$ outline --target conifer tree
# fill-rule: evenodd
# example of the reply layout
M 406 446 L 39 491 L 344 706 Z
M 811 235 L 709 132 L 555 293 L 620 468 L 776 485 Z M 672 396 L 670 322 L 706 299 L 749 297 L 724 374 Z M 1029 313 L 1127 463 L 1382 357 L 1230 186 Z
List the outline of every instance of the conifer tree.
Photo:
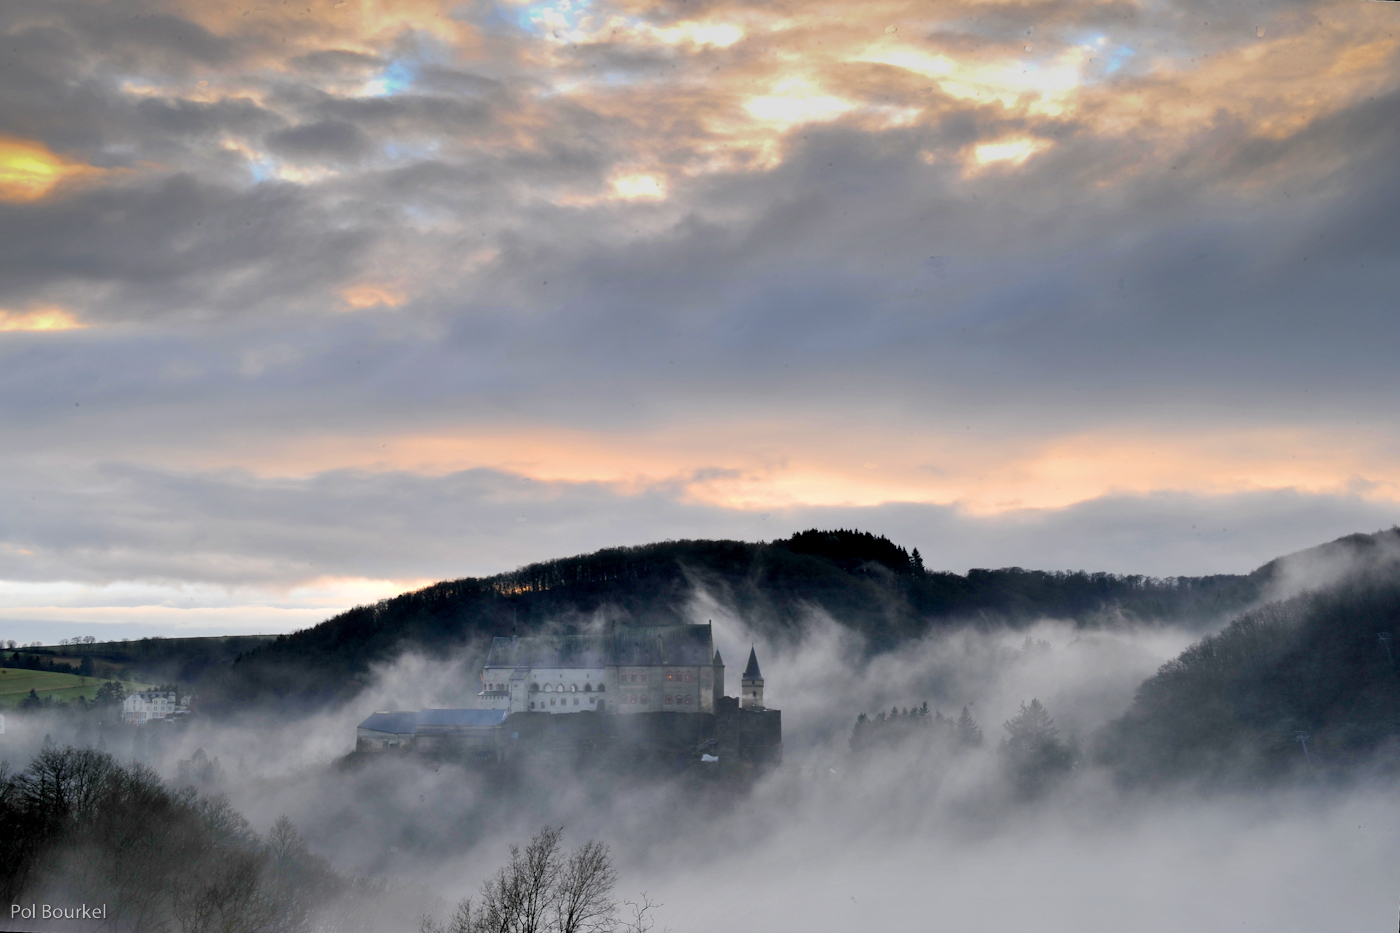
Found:
M 955 733 L 960 745 L 964 747 L 980 747 L 984 741 L 983 732 L 970 713 L 969 707 L 965 704 L 955 725 Z

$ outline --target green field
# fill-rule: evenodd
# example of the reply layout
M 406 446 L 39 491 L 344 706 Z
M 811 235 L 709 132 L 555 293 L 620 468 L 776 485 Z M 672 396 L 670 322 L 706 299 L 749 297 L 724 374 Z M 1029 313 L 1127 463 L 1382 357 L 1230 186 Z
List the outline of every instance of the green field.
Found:
M 0 708 L 16 707 L 33 688 L 40 696 L 51 696 L 56 700 L 71 700 L 79 696 L 85 696 L 92 699 L 103 681 L 97 678 L 51 672 L 4 668 L 0 670 Z M 123 683 L 124 688 L 128 693 L 140 690 L 153 689 L 152 685 L 132 683 Z

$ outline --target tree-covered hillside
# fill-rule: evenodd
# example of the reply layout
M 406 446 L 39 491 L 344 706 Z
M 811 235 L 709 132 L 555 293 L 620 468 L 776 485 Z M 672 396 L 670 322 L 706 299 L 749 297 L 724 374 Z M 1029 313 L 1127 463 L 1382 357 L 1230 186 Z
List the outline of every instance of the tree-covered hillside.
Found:
M 497 576 L 447 581 L 373 605 L 359 607 L 246 654 L 200 686 L 205 710 L 229 712 L 268 705 L 294 712 L 346 699 L 357 692 L 370 665 L 413 645 L 435 649 L 513 633 L 526 634 L 548 624 L 573 626 L 594 618 L 681 621 L 698 588 L 704 588 L 739 612 L 747 623 L 771 639 L 797 638 L 814 608 L 866 637 L 872 651 L 889 650 L 936 627 L 963 622 L 1027 622 L 1046 616 L 1075 619 L 1086 626 L 1124 617 L 1141 620 L 1218 620 L 1240 610 L 1258 597 L 1262 579 L 1256 575 L 1161 579 L 1100 573 L 975 569 L 965 575 L 925 571 L 917 557 L 885 538 L 858 531 L 810 531 L 769 543 L 691 540 L 603 550 L 592 554 L 537 563 Z
M 1338 770 L 1382 749 L 1400 760 L 1400 641 L 1400 534 L 1393 530 L 1375 535 L 1353 536 L 1301 555 L 1316 565 L 1330 562 L 1335 577 L 1320 588 L 1246 612 L 1222 630 L 1190 647 L 1141 686 L 1130 711 L 1101 734 L 1098 754 L 1131 782 L 1180 778 L 1253 779 L 1305 769 L 1314 775 Z

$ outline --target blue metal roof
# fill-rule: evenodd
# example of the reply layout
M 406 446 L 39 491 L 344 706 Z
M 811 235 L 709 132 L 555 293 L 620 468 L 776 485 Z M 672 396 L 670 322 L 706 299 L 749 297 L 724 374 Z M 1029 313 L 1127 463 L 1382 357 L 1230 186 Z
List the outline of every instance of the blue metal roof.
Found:
M 473 727 L 493 727 L 502 723 L 510 713 L 506 710 L 459 709 L 428 709 L 415 712 L 410 711 L 376 712 L 361 723 L 358 728 L 389 734 L 412 734 L 418 731 L 450 728 Z
M 424 709 L 417 714 L 416 725 L 432 727 L 467 726 L 488 727 L 498 725 L 504 721 L 510 713 L 506 710 L 460 709 Z
M 392 712 L 375 712 L 360 724 L 358 728 L 390 734 L 412 734 L 415 724 L 418 713 L 409 711 L 396 711 Z

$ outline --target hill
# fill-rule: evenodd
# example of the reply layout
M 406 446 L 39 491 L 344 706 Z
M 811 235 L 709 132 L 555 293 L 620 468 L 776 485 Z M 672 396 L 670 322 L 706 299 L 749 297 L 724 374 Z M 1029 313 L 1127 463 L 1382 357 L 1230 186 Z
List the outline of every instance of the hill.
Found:
M 213 670 L 199 688 L 206 711 L 227 713 L 263 707 L 293 713 L 348 699 L 357 692 L 370 665 L 411 647 L 437 650 L 513 633 L 526 634 L 548 624 L 574 627 L 594 618 L 683 621 L 693 597 L 702 588 L 731 607 L 756 630 L 774 641 L 800 638 L 814 608 L 866 638 L 871 651 L 888 651 L 937 627 L 958 624 L 1022 623 L 1048 616 L 1075 620 L 1086 626 L 1124 620 L 1218 622 L 1256 600 L 1268 578 L 1259 575 L 1161 579 L 1101 573 L 974 569 L 965 575 L 924 570 L 917 555 L 865 531 L 810 531 L 768 543 L 690 540 L 603 550 L 592 554 L 543 562 L 494 576 L 444 582 L 372 605 L 357 607 L 312 628 L 288 635 L 240 656 L 230 668 Z
M 1400 595 L 1400 529 L 1370 535 L 1355 535 L 1265 565 L 1271 579 L 1316 587 L 1244 613 L 1219 632 L 1190 647 L 1141 686 L 1128 713 L 1105 729 L 1098 742 L 1100 758 L 1131 782 L 1194 778 L 1210 780 L 1253 780 L 1297 772 L 1317 774 L 1341 771 L 1380 750 L 1400 759 Z
M 155 637 L 127 640 L 30 647 L 0 653 L 0 665 L 11 668 L 24 668 L 62 673 L 87 673 L 101 680 L 113 679 L 154 683 L 176 683 L 187 685 L 195 683 L 212 667 L 226 667 L 240 655 L 271 642 L 274 636 L 250 635 L 167 638 Z
M 33 689 L 40 698 L 50 697 L 56 700 L 72 700 L 82 696 L 90 700 L 95 698 L 102 681 L 97 678 L 70 674 L 18 669 L 0 669 L 0 709 L 18 706 Z M 122 685 L 127 692 L 153 688 L 150 684 L 126 682 Z

